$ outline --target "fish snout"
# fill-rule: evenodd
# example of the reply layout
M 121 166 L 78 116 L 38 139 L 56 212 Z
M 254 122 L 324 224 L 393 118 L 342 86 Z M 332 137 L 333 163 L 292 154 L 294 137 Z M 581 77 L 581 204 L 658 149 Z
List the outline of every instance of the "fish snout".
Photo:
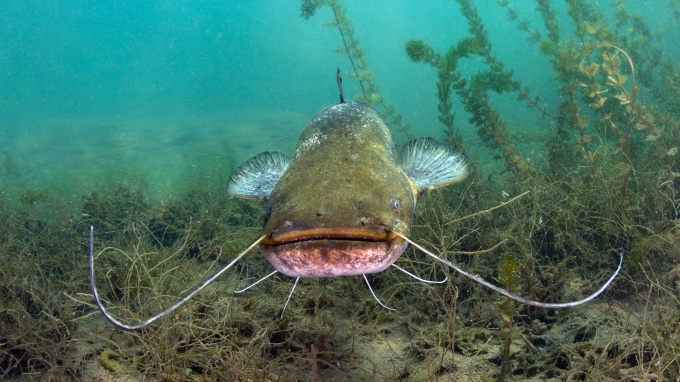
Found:
M 305 278 L 351 276 L 382 272 L 396 261 L 404 251 L 408 243 L 398 237 L 384 241 L 379 241 L 355 239 L 329 238 L 328 237 L 270 245 L 263 241 L 260 245 L 260 249 L 267 260 L 280 272 L 288 276 Z

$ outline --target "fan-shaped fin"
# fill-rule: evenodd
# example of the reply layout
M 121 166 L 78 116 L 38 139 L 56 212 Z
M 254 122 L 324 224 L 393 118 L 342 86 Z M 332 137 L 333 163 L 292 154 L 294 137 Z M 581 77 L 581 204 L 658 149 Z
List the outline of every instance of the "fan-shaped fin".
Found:
M 263 152 L 253 157 L 241 165 L 230 177 L 227 183 L 227 194 L 231 196 L 249 199 L 266 200 L 270 195 L 274 187 L 282 175 L 289 165 L 290 160 L 285 154 L 278 152 Z
M 421 138 L 408 142 L 402 149 L 401 159 L 402 163 L 401 167 L 406 173 L 416 184 L 420 192 L 426 191 L 462 181 L 468 176 L 469 172 L 467 157 L 463 154 L 458 153 L 454 147 L 448 144 L 440 143 L 431 138 Z

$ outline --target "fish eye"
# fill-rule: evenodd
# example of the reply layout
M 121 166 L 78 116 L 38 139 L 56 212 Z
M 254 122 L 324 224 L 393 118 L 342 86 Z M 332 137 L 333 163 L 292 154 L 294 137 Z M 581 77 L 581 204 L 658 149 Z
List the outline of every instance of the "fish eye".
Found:
M 391 198 L 390 202 L 393 209 L 396 213 L 399 213 L 400 209 L 400 205 L 398 200 L 392 199 Z

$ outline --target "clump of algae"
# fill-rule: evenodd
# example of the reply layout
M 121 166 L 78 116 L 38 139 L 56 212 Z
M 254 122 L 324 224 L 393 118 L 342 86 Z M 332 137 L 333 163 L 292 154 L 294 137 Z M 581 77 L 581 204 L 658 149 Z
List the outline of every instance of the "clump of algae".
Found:
M 545 30 L 533 29 L 529 21 L 521 19 L 507 1 L 498 2 L 532 45 L 540 42 L 539 51 L 551 59 L 553 75 L 560 82 L 557 91 L 563 101 L 557 107 L 541 103 L 536 91 L 523 86 L 495 57 L 487 33 L 473 1 L 457 1 L 480 47 L 478 53 L 485 66 L 470 78 L 463 78 L 450 84 L 462 100 L 481 139 L 502 160 L 509 179 L 473 176 L 465 192 L 443 191 L 444 197 L 425 198 L 422 218 L 425 236 L 421 238 L 488 278 L 494 278 L 503 285 L 503 267 L 497 265 L 499 257 L 477 256 L 466 258 L 455 253 L 475 251 L 508 240 L 498 252 L 507 260 L 510 255 L 522 275 L 516 286 L 518 293 L 542 301 L 572 300 L 593 290 L 593 277 L 607 277 L 605 269 L 611 269 L 617 253 L 626 254 L 626 273 L 607 296 L 639 300 L 634 311 L 616 311 L 614 327 L 627 318 L 635 321 L 636 328 L 626 331 L 630 337 L 609 342 L 597 337 L 595 328 L 587 328 L 567 342 L 580 361 L 573 361 L 573 355 L 556 352 L 547 361 L 520 356 L 554 348 L 552 342 L 539 338 L 524 346 L 506 342 L 514 333 L 539 329 L 547 333 L 571 321 L 570 315 L 520 306 L 514 323 L 506 308 L 486 304 L 474 287 L 467 287 L 458 295 L 466 298 L 457 305 L 463 316 L 478 316 L 482 322 L 504 331 L 508 336 L 491 361 L 499 364 L 495 379 L 597 376 L 612 378 L 677 378 L 680 373 L 675 350 L 679 334 L 660 321 L 649 322 L 655 288 L 663 289 L 655 298 L 677 300 L 667 287 L 678 252 L 672 248 L 677 232 L 678 123 L 668 119 L 672 111 L 663 100 L 644 97 L 646 91 L 658 97 L 673 97 L 674 92 L 655 89 L 673 85 L 650 81 L 650 74 L 665 71 L 659 62 L 675 67 L 656 50 L 648 49 L 652 37 L 641 17 L 630 17 L 623 2 L 617 2 L 618 29 L 630 21 L 632 27 L 615 31 L 593 5 L 584 1 L 568 1 L 566 12 L 575 30 L 571 38 L 564 37 L 552 2 L 542 0 L 536 10 L 544 22 Z M 515 92 L 518 101 L 541 113 L 555 134 L 545 142 L 544 164 L 522 160 L 521 144 L 513 139 L 511 127 L 489 103 L 488 93 L 502 94 Z M 438 69 L 437 52 L 421 40 L 406 42 L 406 53 L 416 62 L 424 62 Z M 466 222 L 455 216 L 471 214 L 527 190 L 530 195 L 489 216 Z M 649 341 L 648 330 L 662 330 L 671 341 Z M 607 355 L 597 358 L 601 368 L 591 362 L 592 348 Z M 439 89 L 441 81 L 437 83 L 439 104 L 450 102 Z M 605 328 L 602 317 L 592 318 Z M 645 44 L 632 43 L 644 38 Z M 586 352 L 583 341 L 591 347 Z

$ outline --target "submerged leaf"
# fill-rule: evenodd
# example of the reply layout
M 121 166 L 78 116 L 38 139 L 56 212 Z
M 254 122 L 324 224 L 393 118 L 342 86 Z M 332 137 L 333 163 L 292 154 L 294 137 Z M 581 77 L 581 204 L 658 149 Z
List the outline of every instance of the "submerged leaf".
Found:
M 609 86 L 616 86 L 617 84 L 617 82 L 615 78 L 611 75 L 610 74 L 607 78 L 607 80 L 606 84 Z
M 373 81 L 375 76 L 374 75 L 371 71 L 365 70 L 360 72 L 359 71 L 358 80 L 364 82 L 369 82 Z
M 584 24 L 586 32 L 591 35 L 594 35 L 598 33 L 598 25 L 594 25 L 590 23 L 586 22 Z
M 599 97 L 599 99 L 589 105 L 591 108 L 596 109 L 602 108 L 605 101 L 606 101 L 607 97 Z
M 627 76 L 616 73 L 615 75 L 609 75 L 607 78 L 607 85 L 610 86 L 621 86 L 626 82 L 627 78 Z
M 583 74 L 590 77 L 594 77 L 598 72 L 600 68 L 600 65 L 596 63 L 592 63 L 589 65 L 587 67 L 583 61 L 579 64 L 579 71 Z
M 597 96 L 598 95 L 608 92 L 608 89 L 602 89 L 599 84 L 595 84 L 591 85 L 585 85 L 586 89 L 586 93 L 588 97 L 593 98 Z
M 421 40 L 409 40 L 405 45 L 406 52 L 409 57 L 412 61 L 417 62 L 423 61 L 428 62 L 432 60 L 435 55 L 434 50 L 427 44 Z
M 621 105 L 626 105 L 630 103 L 631 101 L 629 97 L 625 94 L 622 93 L 615 96 L 616 99 L 618 99 Z

